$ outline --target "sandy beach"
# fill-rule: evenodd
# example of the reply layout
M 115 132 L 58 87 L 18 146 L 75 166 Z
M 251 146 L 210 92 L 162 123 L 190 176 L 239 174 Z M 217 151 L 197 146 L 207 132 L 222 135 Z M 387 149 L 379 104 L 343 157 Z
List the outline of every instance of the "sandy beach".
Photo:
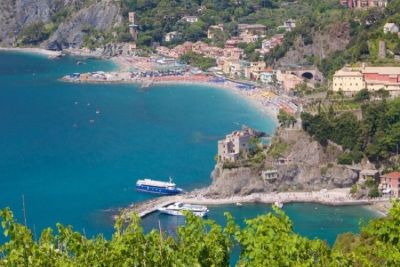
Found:
M 293 105 L 289 97 L 277 95 L 265 89 L 257 88 L 249 90 L 238 88 L 238 83 L 227 80 L 224 82 L 212 82 L 217 77 L 206 74 L 194 74 L 186 73 L 183 75 L 174 75 L 154 77 L 132 77 L 130 72 L 126 71 L 120 71 L 116 72 L 91 74 L 84 74 L 79 78 L 71 78 L 67 76 L 62 78 L 61 80 L 69 82 L 86 83 L 129 83 L 138 84 L 144 90 L 151 90 L 153 86 L 170 85 L 196 85 L 205 86 L 225 90 L 238 96 L 260 111 L 273 119 L 277 124 L 277 115 L 282 105 Z M 296 112 L 297 107 L 292 108 L 292 112 Z
M 62 54 L 61 51 L 54 51 L 38 48 L 8 48 L 0 47 L 0 51 L 15 52 L 31 53 L 38 54 L 50 57 L 57 57 L 61 55 Z

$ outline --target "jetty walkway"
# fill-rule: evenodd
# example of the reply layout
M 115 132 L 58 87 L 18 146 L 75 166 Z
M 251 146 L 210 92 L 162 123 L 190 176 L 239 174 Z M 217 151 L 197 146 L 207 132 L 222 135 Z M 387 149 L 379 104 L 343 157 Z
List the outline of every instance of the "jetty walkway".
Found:
M 269 204 L 280 203 L 284 204 L 291 203 L 316 203 L 335 206 L 356 205 L 369 205 L 384 202 L 389 202 L 390 198 L 359 199 L 355 199 L 350 196 L 350 188 L 341 188 L 328 190 L 324 189 L 319 191 L 301 192 L 257 193 L 245 196 L 235 196 L 224 198 L 216 198 L 206 197 L 207 189 L 198 190 L 193 192 L 175 196 L 167 196 L 154 199 L 140 203 L 134 204 L 122 210 L 120 215 L 128 219 L 128 214 L 135 212 L 141 217 L 143 217 L 154 212 L 159 208 L 177 202 L 181 202 L 193 204 L 208 205 L 218 205 L 244 203 L 262 203 Z

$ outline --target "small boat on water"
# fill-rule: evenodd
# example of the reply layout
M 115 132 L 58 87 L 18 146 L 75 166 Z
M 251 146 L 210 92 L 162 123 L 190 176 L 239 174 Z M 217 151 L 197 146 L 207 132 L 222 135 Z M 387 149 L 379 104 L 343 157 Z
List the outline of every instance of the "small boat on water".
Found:
M 281 209 L 283 207 L 283 203 L 279 201 L 275 201 L 277 202 L 274 202 L 274 205 Z
M 198 205 L 187 204 L 180 202 L 176 202 L 176 203 L 163 207 L 158 208 L 158 212 L 159 211 L 166 214 L 176 216 L 184 216 L 184 211 L 188 211 L 193 213 L 193 214 L 197 216 L 202 217 L 206 216 L 209 211 L 207 207 L 206 206 Z
M 138 180 L 136 183 L 136 190 L 142 192 L 165 195 L 175 195 L 183 192 L 183 190 L 182 189 L 177 187 L 175 183 L 173 183 L 171 177 L 169 181 L 169 182 L 160 181 L 148 179 Z

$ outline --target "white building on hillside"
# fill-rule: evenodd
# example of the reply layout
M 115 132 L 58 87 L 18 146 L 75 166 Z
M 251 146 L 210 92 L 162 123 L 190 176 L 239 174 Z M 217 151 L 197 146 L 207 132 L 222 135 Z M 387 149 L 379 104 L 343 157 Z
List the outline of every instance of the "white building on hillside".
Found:
M 166 33 L 164 37 L 165 42 L 170 42 L 177 39 L 181 37 L 181 34 L 178 32 L 174 31 L 172 32 Z
M 390 33 L 398 33 L 399 31 L 399 27 L 394 23 L 386 23 L 383 28 L 383 30 L 385 34 Z
M 181 18 L 183 19 L 182 20 L 187 22 L 189 23 L 193 23 L 198 22 L 198 17 L 196 16 L 185 16 Z

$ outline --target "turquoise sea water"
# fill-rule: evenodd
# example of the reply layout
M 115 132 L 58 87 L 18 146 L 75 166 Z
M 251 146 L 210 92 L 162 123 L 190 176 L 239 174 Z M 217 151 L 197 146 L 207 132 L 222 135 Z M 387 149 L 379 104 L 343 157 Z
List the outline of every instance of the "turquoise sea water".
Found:
M 225 91 L 202 86 L 157 86 L 144 91 L 133 85 L 124 84 L 110 85 L 69 84 L 56 80 L 65 74 L 97 70 L 111 70 L 116 67 L 108 61 L 86 60 L 84 65 L 76 65 L 77 59 L 67 57 L 57 60 L 50 60 L 41 56 L 11 53 L 0 53 L 0 207 L 10 206 L 18 219 L 22 221 L 22 197 L 24 195 L 28 225 L 38 232 L 45 227 L 57 223 L 72 224 L 74 228 L 89 235 L 103 233 L 108 236 L 112 231 L 111 222 L 109 218 L 110 210 L 153 197 L 145 194 L 135 192 L 134 185 L 138 178 L 147 177 L 162 179 L 172 176 L 178 184 L 186 190 L 202 187 L 210 184 L 210 173 L 213 167 L 217 140 L 244 124 L 272 133 L 275 126 L 272 120 L 235 95 Z M 357 230 L 360 217 L 366 219 L 373 217 L 372 213 L 360 207 L 337 208 L 294 203 L 284 208 L 294 221 L 296 230 L 311 237 L 318 236 L 331 242 L 338 232 Z M 267 212 L 270 207 L 261 205 L 240 206 L 221 206 L 211 208 L 210 218 L 225 222 L 222 215 L 225 210 L 231 211 L 239 221 Z M 146 229 L 157 226 L 159 219 L 166 228 L 176 226 L 178 219 L 155 214 L 144 219 L 143 224 Z

